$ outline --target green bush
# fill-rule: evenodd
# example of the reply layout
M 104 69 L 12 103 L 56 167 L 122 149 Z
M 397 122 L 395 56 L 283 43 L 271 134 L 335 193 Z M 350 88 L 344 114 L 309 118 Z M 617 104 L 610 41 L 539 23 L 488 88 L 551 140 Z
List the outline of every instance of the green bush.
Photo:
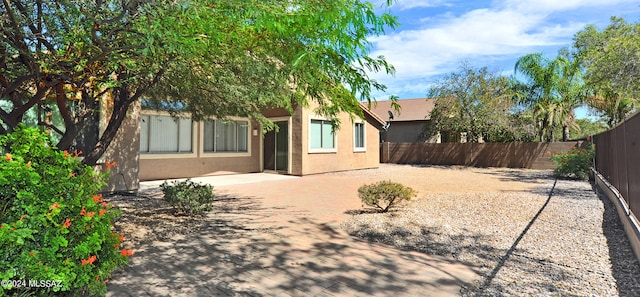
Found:
M 91 167 L 82 165 L 78 158 L 79 152 L 72 153 L 57 150 L 48 137 L 37 129 L 20 126 L 12 134 L 0 136 L 0 248 L 0 280 L 5 281 L 0 289 L 0 295 L 41 296 L 81 296 L 105 296 L 106 287 L 105 283 L 113 270 L 126 264 L 132 251 L 119 249 L 123 239 L 120 235 L 112 233 L 112 222 L 119 214 L 117 210 L 102 200 L 102 195 L 95 195 L 104 186 L 108 173 L 98 173 Z
M 560 153 L 552 155 L 552 160 L 556 166 L 553 173 L 555 177 L 560 178 L 570 179 L 587 180 L 589 177 L 590 171 L 593 164 L 593 160 L 595 152 L 593 144 L 589 144 L 584 147 L 574 147 L 569 151 L 565 153 Z
M 411 188 L 395 182 L 389 181 L 382 181 L 369 185 L 364 185 L 359 188 L 358 193 L 361 200 L 366 205 L 378 208 L 383 212 L 387 212 L 392 207 L 403 201 L 409 201 L 415 196 L 416 192 Z
M 199 215 L 207 211 L 211 210 L 214 197 L 212 190 L 213 190 L 212 186 L 199 184 L 189 180 L 179 182 L 175 181 L 170 184 L 165 182 L 160 186 L 164 194 L 164 200 L 173 206 L 178 208 L 184 213 L 190 215 L 198 214 Z

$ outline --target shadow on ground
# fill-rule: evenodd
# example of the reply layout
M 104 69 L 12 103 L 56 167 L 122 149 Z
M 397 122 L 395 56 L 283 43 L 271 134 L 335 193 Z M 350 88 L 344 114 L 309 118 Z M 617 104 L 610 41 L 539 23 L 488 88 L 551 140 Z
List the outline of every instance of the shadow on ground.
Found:
M 620 240 L 626 239 L 626 235 L 614 204 L 609 199 L 603 195 L 598 195 L 603 204 L 605 209 L 602 220 L 602 226 L 609 250 L 609 255 L 611 260 L 613 275 L 615 279 L 619 296 L 640 296 L 640 263 L 634 254 L 631 246 L 628 240 Z
M 192 225 L 166 236 L 155 234 L 166 232 L 166 218 L 153 218 L 145 214 L 164 208 L 157 198 L 139 199 L 138 205 L 125 207 L 118 225 L 129 224 L 151 229 L 140 237 L 129 266 L 115 273 L 108 285 L 108 296 L 331 296 L 336 293 L 360 296 L 415 296 L 425 292 L 456 294 L 461 286 L 471 281 L 475 276 L 473 272 L 453 261 L 437 257 L 432 258 L 419 253 L 405 252 L 390 247 L 352 239 L 334 227 L 307 219 L 303 211 L 285 207 L 279 208 L 265 207 L 260 198 L 228 196 L 217 196 L 214 210 L 207 217 L 179 223 Z M 135 230 L 120 228 L 129 236 L 135 236 Z M 140 212 L 134 209 L 142 208 L 147 210 Z

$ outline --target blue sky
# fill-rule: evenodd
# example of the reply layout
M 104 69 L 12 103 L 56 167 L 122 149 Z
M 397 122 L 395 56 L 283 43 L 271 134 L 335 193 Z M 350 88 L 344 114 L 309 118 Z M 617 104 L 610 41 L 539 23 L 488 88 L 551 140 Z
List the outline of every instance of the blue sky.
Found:
M 439 77 L 455 70 L 465 60 L 473 66 L 484 67 L 511 75 L 517 58 L 528 53 L 541 52 L 553 58 L 561 47 L 571 47 L 574 34 L 590 23 L 602 28 L 609 24 L 611 16 L 620 16 L 631 22 L 640 22 L 640 2 L 636 0 L 501 0 L 492 1 L 432 0 L 397 0 L 389 9 L 391 13 L 397 16 L 400 26 L 394 30 L 390 30 L 383 36 L 369 38 L 373 45 L 372 56 L 383 55 L 396 69 L 395 77 L 378 73 L 372 74 L 373 78 L 387 85 L 387 91 L 372 94 L 378 100 L 386 100 L 391 95 L 398 95 L 401 99 L 425 97 L 430 85 Z M 580 109 L 577 116 L 584 118 L 587 114 L 586 109 Z M 382 6 L 383 0 L 372 0 L 377 5 Z

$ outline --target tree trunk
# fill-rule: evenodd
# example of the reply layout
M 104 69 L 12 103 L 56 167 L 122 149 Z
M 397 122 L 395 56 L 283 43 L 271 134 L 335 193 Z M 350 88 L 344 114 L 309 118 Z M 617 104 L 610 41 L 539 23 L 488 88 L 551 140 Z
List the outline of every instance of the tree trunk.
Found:
M 562 130 L 563 135 L 562 136 L 562 141 L 566 142 L 569 141 L 570 135 L 570 131 L 568 126 L 567 125 L 563 125 Z
M 127 112 L 132 103 L 137 100 L 129 97 L 130 93 L 126 87 L 123 87 L 114 98 L 113 111 L 106 128 L 104 132 L 92 150 L 86 154 L 83 163 L 91 166 L 95 166 L 100 157 L 104 154 L 119 130 L 123 121 L 126 117 Z

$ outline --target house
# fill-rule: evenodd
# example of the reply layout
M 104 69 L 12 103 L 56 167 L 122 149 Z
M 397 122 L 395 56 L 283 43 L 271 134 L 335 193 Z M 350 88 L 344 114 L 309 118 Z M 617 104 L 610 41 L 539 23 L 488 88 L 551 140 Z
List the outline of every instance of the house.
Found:
M 314 105 L 307 107 L 297 106 L 292 114 L 282 108 L 266 110 L 262 113 L 276 124 L 277 130 L 264 133 L 261 125 L 252 119 L 232 117 L 224 121 L 214 119 L 202 122 L 193 122 L 188 115 L 179 115 L 175 118 L 165 112 L 141 109 L 139 105 L 133 106 L 116 137 L 103 157 L 102 163 L 115 161 L 118 165 L 113 170 L 108 191 L 137 191 L 138 181 L 192 177 L 230 173 L 273 172 L 295 175 L 304 175 L 336 171 L 371 168 L 379 167 L 379 132 L 385 122 L 361 104 L 365 118 L 352 120 L 347 113 L 339 115 L 340 127 L 334 134 L 330 120 L 314 114 Z
M 371 104 L 371 111 L 381 117 L 389 120 L 389 126 L 387 130 L 381 132 L 381 140 L 384 142 L 392 142 L 396 143 L 409 142 L 430 142 L 439 143 L 440 139 L 439 135 L 429 137 L 425 137 L 423 132 L 426 125 L 429 121 L 431 112 L 434 108 L 436 99 L 418 98 L 413 99 L 402 99 L 397 101 L 401 108 L 399 112 L 390 106 L 392 101 L 380 101 Z

